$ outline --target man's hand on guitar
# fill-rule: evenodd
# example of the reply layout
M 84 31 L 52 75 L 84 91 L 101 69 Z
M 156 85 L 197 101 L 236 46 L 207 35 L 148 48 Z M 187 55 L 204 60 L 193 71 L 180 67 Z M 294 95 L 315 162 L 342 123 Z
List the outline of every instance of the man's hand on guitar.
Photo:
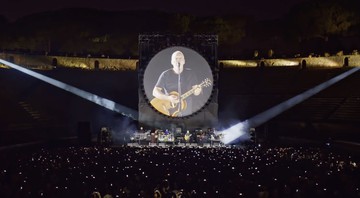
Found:
M 168 102 L 169 100 L 172 104 L 176 104 L 179 103 L 179 97 L 175 95 L 169 95 L 168 98 Z
M 195 85 L 192 87 L 194 90 L 194 95 L 196 95 L 196 96 L 200 94 L 202 90 L 202 87 L 199 85 Z

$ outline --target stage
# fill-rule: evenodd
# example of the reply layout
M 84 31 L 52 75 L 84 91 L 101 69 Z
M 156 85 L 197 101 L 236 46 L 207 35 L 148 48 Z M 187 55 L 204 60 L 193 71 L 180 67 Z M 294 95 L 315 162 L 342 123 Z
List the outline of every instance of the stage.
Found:
M 219 141 L 215 141 L 208 143 L 186 143 L 166 142 L 152 143 L 147 141 L 143 141 L 141 142 L 135 142 L 127 143 L 127 146 L 134 147 L 141 147 L 145 146 L 154 147 L 180 147 L 199 148 L 211 148 L 222 147 L 226 147 L 224 144 Z
M 145 130 L 141 127 L 140 130 L 134 132 L 130 137 L 130 142 L 127 143 L 127 145 L 132 146 L 144 146 L 142 145 L 151 146 L 156 146 L 163 147 L 167 146 L 194 147 L 218 147 L 223 145 L 222 140 L 223 134 L 219 132 L 215 131 L 215 129 L 210 128 L 207 130 L 200 130 L 202 129 L 191 131 L 182 132 L 180 131 L 173 131 L 157 129 L 151 130 Z

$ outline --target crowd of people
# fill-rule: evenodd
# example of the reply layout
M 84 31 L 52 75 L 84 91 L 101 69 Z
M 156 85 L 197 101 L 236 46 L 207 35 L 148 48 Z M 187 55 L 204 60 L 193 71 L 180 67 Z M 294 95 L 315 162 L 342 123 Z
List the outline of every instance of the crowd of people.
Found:
M 84 147 L 64 147 L 41 149 L 34 151 L 25 151 L 3 161 L 0 171 L 0 187 L 1 197 L 146 197 L 257 197 L 262 198 L 275 197 L 360 197 L 360 176 L 358 160 L 355 156 L 336 152 L 328 148 L 288 147 L 243 147 L 227 146 L 208 148 L 196 147 L 151 147 L 145 146 L 131 147 L 124 145 L 109 147 L 98 146 Z

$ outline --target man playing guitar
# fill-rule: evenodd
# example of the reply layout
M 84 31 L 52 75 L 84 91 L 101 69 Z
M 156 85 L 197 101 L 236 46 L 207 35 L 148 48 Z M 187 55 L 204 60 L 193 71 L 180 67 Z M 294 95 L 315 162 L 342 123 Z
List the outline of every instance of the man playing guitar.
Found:
M 175 117 L 175 116 L 179 117 L 189 115 L 192 113 L 192 97 L 187 97 L 193 94 L 196 96 L 200 95 L 202 91 L 202 87 L 198 80 L 192 70 L 188 68 L 184 68 L 185 60 L 184 54 L 180 51 L 175 51 L 171 57 L 171 63 L 173 68 L 166 70 L 162 72 L 154 88 L 152 93 L 155 98 L 151 103 L 157 110 L 166 115 Z M 184 93 L 188 93 L 185 98 L 183 95 Z
M 190 138 L 192 134 L 191 135 L 188 129 L 184 136 L 184 139 L 186 143 L 189 143 L 190 142 Z

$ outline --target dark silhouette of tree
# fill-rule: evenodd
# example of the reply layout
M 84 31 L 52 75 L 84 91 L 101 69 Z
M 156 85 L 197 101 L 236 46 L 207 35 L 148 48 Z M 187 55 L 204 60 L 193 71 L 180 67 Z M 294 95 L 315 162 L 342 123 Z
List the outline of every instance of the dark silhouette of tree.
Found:
M 10 23 L 5 18 L 0 16 L 0 25 L 5 28 L 0 33 L 0 43 L 2 49 L 13 50 L 19 50 L 27 52 L 81 55 L 104 55 L 114 57 L 138 57 L 138 35 L 146 33 L 194 34 L 217 34 L 219 38 L 219 58 L 231 57 L 231 58 L 248 56 L 253 56 L 254 50 L 258 50 L 260 56 L 264 56 L 269 49 L 274 50 L 275 55 L 297 53 L 298 50 L 306 52 L 323 52 L 329 49 L 334 51 L 343 49 L 342 37 L 356 37 L 360 35 L 360 8 L 358 0 L 345 0 L 341 1 L 331 0 L 315 0 L 304 2 L 298 5 L 282 18 L 263 21 L 252 20 L 251 16 L 234 15 L 212 16 L 198 16 L 187 14 L 175 14 L 149 10 L 127 11 L 112 12 L 93 9 L 82 9 L 78 8 L 55 10 L 57 11 L 39 13 L 27 16 Z
M 0 27 L 4 27 L 2 29 L 2 31 L 0 31 L 0 44 L 1 48 L 0 49 L 4 49 L 4 48 L 6 44 L 6 32 L 8 28 L 8 22 L 6 18 L 7 17 L 5 17 L 2 15 L 0 15 Z
M 171 26 L 170 24 L 171 31 L 172 29 L 174 32 L 182 34 L 191 32 L 192 31 L 190 26 L 193 22 L 195 18 L 196 17 L 188 14 L 176 14 L 174 19 L 171 20 L 174 22 L 170 22 Z
M 313 53 L 322 54 L 326 52 L 334 53 L 340 50 L 344 50 L 344 46 L 341 42 L 340 38 L 344 38 L 354 33 L 355 28 L 359 23 L 359 11 L 358 2 L 354 0 L 346 0 L 342 1 L 330 0 L 316 0 L 314 1 L 307 1 L 294 7 L 284 19 L 286 20 L 288 37 L 292 39 L 296 39 L 299 45 L 300 53 Z
M 289 16 L 289 25 L 293 31 L 295 31 L 300 39 L 305 39 L 309 38 L 318 37 L 322 38 L 326 41 L 330 35 L 342 36 L 345 35 L 350 28 L 355 25 L 359 23 L 357 14 L 354 9 L 350 8 L 351 4 L 349 6 L 350 1 L 343 1 L 343 2 L 332 0 L 316 0 L 306 2 L 292 9 Z

